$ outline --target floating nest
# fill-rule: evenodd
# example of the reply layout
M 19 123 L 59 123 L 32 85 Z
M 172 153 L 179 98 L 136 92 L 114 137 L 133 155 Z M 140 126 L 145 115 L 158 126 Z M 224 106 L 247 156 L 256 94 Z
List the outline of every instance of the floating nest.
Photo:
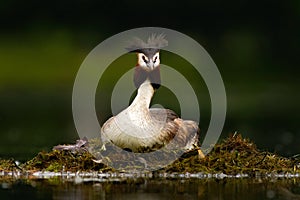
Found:
M 215 145 L 212 151 L 203 159 L 198 159 L 196 155 L 187 156 L 183 155 L 183 157 L 174 162 L 172 165 L 166 167 L 164 170 L 171 171 L 197 172 L 218 173 L 222 173 L 230 175 L 243 174 L 247 174 L 253 176 L 260 174 L 271 173 L 298 173 L 300 169 L 299 159 L 293 158 L 288 158 L 272 153 L 264 151 L 260 151 L 253 142 L 248 139 L 243 138 L 240 134 L 234 134 L 229 137 L 220 143 Z
M 203 158 L 200 158 L 197 149 L 184 153 L 173 163 L 165 167 L 158 168 L 156 172 L 164 172 L 171 173 L 175 172 L 184 173 L 188 172 L 193 173 L 201 172 L 206 173 L 223 173 L 228 175 L 247 174 L 250 176 L 256 176 L 257 174 L 276 173 L 300 173 L 300 160 L 296 157 L 287 158 L 276 154 L 259 150 L 254 143 L 249 140 L 244 138 L 239 134 L 233 134 L 220 143 L 215 145 L 211 152 Z M 52 171 L 56 172 L 65 171 L 73 171 L 71 172 L 83 171 L 116 172 L 113 168 L 109 167 L 104 163 L 109 163 L 111 159 L 124 165 L 124 170 L 128 171 L 128 167 L 132 170 L 146 170 L 160 163 L 160 160 L 156 158 L 141 159 L 137 154 L 134 158 L 132 153 L 128 152 L 128 154 L 121 153 L 116 150 L 111 150 L 109 145 L 104 150 L 99 140 L 95 139 L 86 143 L 84 142 L 79 145 L 60 145 L 49 152 L 41 152 L 31 160 L 19 165 L 12 159 L 8 160 L 0 160 L 0 171 L 8 171 L 17 170 L 29 172 L 42 171 Z M 169 156 L 177 156 L 178 152 L 165 152 Z M 123 169 L 118 168 L 119 171 Z

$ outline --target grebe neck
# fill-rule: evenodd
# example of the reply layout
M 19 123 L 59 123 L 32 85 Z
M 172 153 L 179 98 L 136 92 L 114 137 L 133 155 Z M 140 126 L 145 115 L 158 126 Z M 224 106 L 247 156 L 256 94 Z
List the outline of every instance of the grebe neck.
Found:
M 140 86 L 138 89 L 137 94 L 135 98 L 130 106 L 130 107 L 134 106 L 135 108 L 138 104 L 141 107 L 145 108 L 149 108 L 151 101 L 152 98 L 154 94 L 154 89 L 149 80 L 150 79 L 146 79 Z

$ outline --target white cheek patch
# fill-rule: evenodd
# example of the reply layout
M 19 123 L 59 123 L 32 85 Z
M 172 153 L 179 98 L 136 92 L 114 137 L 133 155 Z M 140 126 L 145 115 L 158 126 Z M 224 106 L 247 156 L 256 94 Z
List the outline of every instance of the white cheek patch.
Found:
M 153 60 L 154 66 L 155 67 L 159 66 L 160 64 L 159 52 L 155 53 L 155 55 L 153 56 Z
M 143 63 L 143 64 L 140 65 L 140 67 L 146 69 L 144 70 L 149 70 L 148 66 L 147 65 Z
M 148 71 L 153 70 L 153 68 L 155 68 L 159 66 L 160 64 L 159 52 L 158 52 L 156 53 L 155 53 L 153 57 L 149 59 L 146 55 L 142 53 L 138 53 L 138 65 Z
M 148 61 L 148 59 L 143 53 L 139 53 L 138 56 L 138 64 L 142 67 L 147 67 L 147 65 L 145 61 Z
M 156 67 L 160 65 L 160 59 L 158 58 L 154 64 L 154 67 Z

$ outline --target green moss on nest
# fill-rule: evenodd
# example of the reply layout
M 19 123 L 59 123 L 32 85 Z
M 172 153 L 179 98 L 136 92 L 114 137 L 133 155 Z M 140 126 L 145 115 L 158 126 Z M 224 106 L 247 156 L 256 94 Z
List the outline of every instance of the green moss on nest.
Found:
M 92 159 L 93 159 L 93 157 L 89 152 L 85 151 L 73 153 L 70 151 L 62 151 L 54 150 L 50 152 L 41 152 L 35 157 L 31 160 L 23 164 L 21 167 L 26 170 L 40 171 L 42 170 L 58 172 L 61 171 L 83 171 L 94 170 L 92 171 L 105 170 L 106 168 L 107 167 L 102 164 L 95 163 Z
M 196 152 L 192 155 L 187 157 L 181 158 L 169 166 L 164 169 L 169 172 L 196 172 L 219 173 L 232 174 L 245 173 L 250 175 L 254 175 L 258 173 L 288 173 L 286 172 L 293 173 L 300 172 L 299 168 L 296 166 L 299 164 L 299 160 L 287 158 L 268 152 L 264 152 L 257 149 L 256 145 L 248 139 L 244 139 L 240 134 L 233 134 L 221 143 L 216 145 L 208 155 L 203 159 L 199 159 Z
M 14 159 L 0 159 L 0 171 L 13 171 L 17 169 L 19 169 L 19 168 L 15 162 Z
M 234 134 L 229 137 L 220 143 L 215 145 L 211 152 L 203 159 L 199 159 L 197 149 L 184 154 L 172 164 L 162 169 L 158 170 L 160 172 L 178 172 L 182 173 L 187 172 L 193 173 L 197 172 L 216 173 L 224 173 L 230 175 L 234 175 L 240 173 L 245 173 L 250 175 L 269 173 L 299 173 L 299 159 L 286 158 L 272 153 L 258 150 L 255 144 L 248 139 L 244 139 L 240 134 Z M 74 152 L 63 150 L 62 151 L 54 150 L 50 152 L 41 152 L 31 160 L 21 165 L 20 168 L 27 171 L 44 171 L 44 170 L 57 172 L 62 171 L 100 171 L 105 172 L 114 170 L 102 164 L 94 162 L 94 158 L 88 151 L 84 150 Z M 0 166 L 0 170 L 8 170 L 10 171 L 16 169 L 16 163 L 12 160 L 1 160 Z M 109 153 L 108 157 L 113 156 L 120 159 L 120 162 L 127 164 L 130 160 L 124 160 L 124 158 L 119 156 L 117 152 L 114 155 L 109 151 L 103 153 Z M 136 169 L 140 169 L 142 166 L 136 166 Z M 89 144 L 97 142 L 98 141 L 93 141 Z M 155 163 L 155 159 L 152 164 Z

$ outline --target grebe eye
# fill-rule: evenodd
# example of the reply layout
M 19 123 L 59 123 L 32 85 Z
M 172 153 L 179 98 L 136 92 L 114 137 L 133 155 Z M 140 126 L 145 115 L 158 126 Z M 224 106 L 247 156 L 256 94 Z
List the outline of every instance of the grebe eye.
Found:
M 142 56 L 143 61 L 146 63 L 147 63 L 146 57 L 144 56 Z

